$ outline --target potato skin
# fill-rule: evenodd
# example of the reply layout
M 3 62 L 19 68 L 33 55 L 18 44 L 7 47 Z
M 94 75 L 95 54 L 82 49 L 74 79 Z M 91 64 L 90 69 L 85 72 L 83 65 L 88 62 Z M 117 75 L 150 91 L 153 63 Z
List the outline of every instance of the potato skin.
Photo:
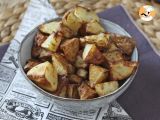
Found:
M 39 86 L 45 90 L 52 92 L 56 91 L 58 83 L 58 76 L 56 71 L 52 64 L 50 62 L 46 61 L 46 62 L 41 63 L 37 65 L 32 68 L 27 72 L 27 76 L 34 82 Z
M 86 44 L 86 45 L 83 52 L 83 60 L 88 63 L 92 64 L 96 64 L 97 65 L 102 64 L 105 60 L 103 55 L 102 54 L 94 44 Z M 87 52 L 88 47 L 90 47 L 89 51 L 85 57 L 86 52 L 85 54 L 86 50 Z
M 101 83 L 107 81 L 107 80 L 109 73 L 107 72 L 110 72 L 106 69 L 102 67 L 91 64 L 90 63 L 89 70 L 89 79 L 90 85 L 93 89 L 94 88 L 96 84 Z
M 83 80 L 81 77 L 75 74 L 71 74 L 70 76 L 69 74 L 69 81 L 72 83 L 76 84 L 80 84 Z
M 81 100 L 91 99 L 96 97 L 97 95 L 96 91 L 89 86 L 88 87 L 87 83 L 83 82 L 78 89 L 78 90 L 80 97 Z
M 111 93 L 117 89 L 118 89 L 118 82 L 116 81 L 109 81 L 111 82 L 107 82 L 98 84 L 95 85 L 95 89 L 97 93 L 99 96 L 103 96 Z
M 138 62 L 128 61 L 124 61 L 123 60 L 110 64 L 110 80 L 116 81 L 123 80 L 127 78 L 135 71 L 138 66 Z
M 59 75 L 67 75 L 68 73 L 68 63 L 64 57 L 64 56 L 61 55 L 57 53 L 55 53 L 52 55 L 52 59 L 53 65 L 54 66 L 56 70 Z
M 41 63 L 40 61 L 32 59 L 30 59 L 30 61 L 29 59 L 24 67 L 24 70 L 26 73 L 32 68 L 37 65 Z
M 77 87 L 78 89 L 78 85 L 76 84 L 69 84 L 68 86 L 67 93 L 67 97 L 77 99 L 79 99 L 79 95 L 78 91 Z
M 77 54 L 79 50 L 79 39 L 77 38 L 74 38 L 66 40 L 63 44 L 61 44 L 60 48 L 62 49 L 67 60 L 71 62 L 74 62 L 76 59 Z

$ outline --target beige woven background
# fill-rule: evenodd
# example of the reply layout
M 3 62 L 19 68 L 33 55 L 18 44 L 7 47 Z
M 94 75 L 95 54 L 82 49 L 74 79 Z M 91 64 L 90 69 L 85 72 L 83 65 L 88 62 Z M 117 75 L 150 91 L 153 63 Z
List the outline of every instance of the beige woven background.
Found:
M 76 5 L 80 5 L 85 7 L 90 8 L 96 12 L 97 13 L 102 11 L 107 8 L 110 8 L 114 6 L 119 4 L 123 4 L 128 10 L 140 28 L 145 32 L 157 49 L 160 53 L 160 13 L 159 15 L 160 10 L 157 8 L 160 8 L 160 6 L 159 6 L 152 1 L 153 2 L 148 2 L 145 0 L 49 0 L 53 6 L 54 9 L 56 10 L 57 14 L 62 16 L 64 13 L 64 12 L 73 7 Z M 11 40 L 14 36 L 17 30 L 26 9 L 28 5 L 29 1 L 30 0 L 12 0 L 12 2 L 9 0 L 0 0 L 0 12 L 1 10 L 0 17 L 0 45 L 2 45 Z M 139 8 L 143 5 L 146 5 L 144 4 L 149 4 L 154 5 L 157 9 L 157 14 L 153 21 L 147 22 L 143 21 L 139 19 L 138 12 Z

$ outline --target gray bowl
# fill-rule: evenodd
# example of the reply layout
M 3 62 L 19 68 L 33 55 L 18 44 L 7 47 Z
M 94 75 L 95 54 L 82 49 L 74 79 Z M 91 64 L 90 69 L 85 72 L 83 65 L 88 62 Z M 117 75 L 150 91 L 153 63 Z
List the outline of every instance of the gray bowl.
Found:
M 24 65 L 25 65 L 27 60 L 31 58 L 31 50 L 33 42 L 33 40 L 35 36 L 38 31 L 38 27 L 37 27 L 31 31 L 24 39 L 21 44 L 18 56 L 18 62 L 20 69 L 22 73 L 25 77 L 27 81 L 37 88 L 38 90 L 44 94 L 49 96 L 50 97 L 54 100 L 55 104 L 59 105 L 69 110 L 81 111 L 93 109 L 97 109 L 101 107 L 105 107 L 106 105 L 120 96 L 129 86 L 133 80 L 137 72 L 137 71 L 133 74 L 125 81 L 123 85 L 119 87 L 116 91 L 112 92 L 111 94 L 96 98 L 87 100 L 83 100 L 67 98 L 56 96 L 45 91 L 30 80 L 29 79 L 26 75 L 23 69 Z M 101 23 L 105 29 L 105 30 L 110 32 L 119 34 L 127 36 L 131 37 L 130 36 L 125 30 L 118 25 L 114 23 L 107 20 L 101 19 L 100 18 Z M 138 61 L 138 53 L 137 48 L 135 48 L 132 55 L 131 60 L 134 61 Z M 59 20 L 61 18 L 57 18 L 49 21 L 48 22 L 55 20 Z

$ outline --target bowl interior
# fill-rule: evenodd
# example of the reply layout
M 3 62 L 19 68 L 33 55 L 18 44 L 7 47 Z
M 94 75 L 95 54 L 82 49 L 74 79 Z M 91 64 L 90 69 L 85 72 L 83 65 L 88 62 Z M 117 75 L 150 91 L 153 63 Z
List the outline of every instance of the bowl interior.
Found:
M 38 27 L 37 27 L 31 31 L 24 39 L 21 44 L 19 52 L 19 56 L 18 56 L 19 58 L 18 63 L 19 61 L 19 66 L 22 72 L 26 78 L 27 79 L 28 79 L 23 70 L 24 65 L 25 65 L 27 60 L 31 58 L 31 52 L 33 41 L 35 36 L 38 31 Z M 130 35 L 122 28 L 118 25 L 114 23 L 107 20 L 101 19 L 100 20 L 102 25 L 105 29 L 106 31 L 122 35 L 129 36 L 130 38 Z M 136 72 L 135 74 L 131 75 L 123 84 L 122 86 L 117 89 L 117 90 L 110 94 L 108 95 L 111 95 L 115 93 L 121 89 L 123 88 L 124 84 L 127 84 L 132 81 L 134 76 L 135 76 Z M 131 57 L 131 60 L 134 61 L 138 61 L 138 53 L 137 48 L 135 48 Z M 59 98 L 60 98 L 62 97 L 56 96 L 55 96 L 43 90 L 34 83 L 33 82 L 29 80 L 32 84 L 42 91 L 46 93 L 51 96 Z M 61 98 L 64 99 L 70 99 L 68 98 Z M 53 19 L 56 20 L 58 19 Z M 54 20 L 49 20 L 52 21 Z M 106 96 L 108 96 L 107 94 Z M 99 96 L 98 98 L 100 98 Z

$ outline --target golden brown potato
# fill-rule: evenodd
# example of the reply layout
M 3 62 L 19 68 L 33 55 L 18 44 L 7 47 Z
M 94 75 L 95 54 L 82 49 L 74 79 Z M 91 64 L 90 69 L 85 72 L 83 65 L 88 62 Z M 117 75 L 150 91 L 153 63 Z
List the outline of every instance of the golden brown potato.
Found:
M 76 60 L 76 57 L 79 50 L 79 39 L 77 38 L 73 38 L 68 40 L 67 40 L 62 44 L 60 45 L 62 46 L 60 46 L 63 51 L 65 56 L 68 61 L 73 62 Z
M 47 61 L 46 62 L 39 64 L 35 66 L 27 72 L 27 76 L 39 86 L 44 89 L 48 91 L 54 92 L 55 91 L 56 91 L 58 83 L 58 76 L 56 71 L 52 64 Z
M 98 46 L 100 48 L 104 48 L 108 47 L 109 43 L 109 35 L 107 34 L 101 33 L 97 35 L 84 36 L 86 37 L 80 39 L 80 43 L 83 47 L 83 44 L 87 43 L 92 44 L 96 44 L 96 46 Z
M 108 63 L 116 62 L 122 60 L 123 60 L 123 56 L 121 52 L 116 50 L 114 51 L 112 51 L 104 53 L 103 54 L 105 57 Z
M 53 53 L 53 52 L 42 48 L 39 56 L 40 59 L 50 60 Z
M 77 75 L 85 79 L 87 78 L 88 71 L 84 69 L 81 68 L 77 70 Z
M 78 90 L 80 97 L 81 100 L 90 99 L 91 99 L 97 96 L 97 95 L 96 91 L 89 86 L 84 82 L 83 82 L 78 89 Z
M 111 43 L 109 43 L 108 49 L 109 53 L 111 51 L 120 51 L 120 50 L 112 41 Z
M 59 46 L 62 39 L 62 35 L 61 34 L 53 33 L 41 44 L 41 48 L 42 47 L 53 52 L 56 52 Z
M 43 48 L 37 46 L 33 46 L 31 52 L 32 59 L 33 58 L 39 58 L 39 57 L 41 53 Z
M 135 47 L 135 41 L 133 40 L 134 39 L 126 36 L 113 36 L 115 37 L 111 38 L 119 49 L 123 51 L 121 52 L 123 52 L 128 55 L 131 55 Z
M 52 34 L 53 32 L 57 32 L 60 27 L 60 22 L 56 21 L 51 21 L 53 22 L 46 23 L 39 26 L 39 30 L 44 33 L 48 34 Z
M 69 77 L 69 81 L 72 83 L 79 84 L 84 80 L 82 78 L 75 74 L 71 74 Z
M 58 31 L 59 32 L 61 33 L 64 38 L 72 38 L 74 36 L 74 32 L 69 28 L 66 26 L 62 24 L 64 23 L 61 23 L 61 25 Z
M 70 74 L 74 74 L 76 70 L 75 66 L 71 65 L 73 64 L 68 64 L 68 73 Z
M 124 61 L 122 60 L 111 64 L 110 67 L 110 74 L 111 80 L 123 80 L 127 78 L 134 72 L 138 65 L 138 63 L 137 62 L 129 61 Z
M 67 75 L 68 73 L 68 63 L 63 56 L 57 53 L 54 53 L 52 56 L 53 65 L 55 68 L 59 76 L 60 75 Z
M 89 70 L 89 78 L 90 86 L 93 88 L 96 84 L 101 83 L 107 80 L 108 74 L 108 70 L 102 67 L 91 64 L 90 63 Z
M 99 96 L 103 96 L 109 94 L 113 92 L 117 89 L 118 89 L 118 85 L 119 86 L 117 81 L 109 81 L 111 82 L 107 82 L 98 84 L 95 85 L 95 89 L 97 93 Z
M 43 34 L 39 32 L 38 32 L 35 37 L 34 44 L 36 46 L 40 47 L 42 43 L 46 40 L 48 36 Z
M 59 76 L 58 85 L 56 92 L 52 93 L 55 95 L 62 97 L 67 97 L 67 92 L 69 80 L 68 79 L 66 76 Z
M 88 66 L 84 61 L 80 55 L 78 55 L 75 62 L 75 66 L 78 68 L 86 68 Z
M 78 19 L 80 21 L 83 23 L 87 23 L 91 21 L 95 21 L 94 20 L 99 22 L 99 18 L 96 14 L 96 13 L 86 8 L 80 6 L 76 6 L 73 10 L 74 14 Z
M 24 71 L 27 72 L 32 68 L 37 65 L 41 63 L 41 62 L 33 59 L 29 59 L 24 67 Z
M 104 57 L 100 51 L 98 49 L 95 44 L 86 44 L 84 49 L 82 57 L 85 62 L 93 64 L 98 64 L 96 65 L 103 63 L 104 61 Z
M 79 99 L 78 86 L 77 84 L 69 84 L 68 86 L 67 93 L 67 97 L 72 98 Z
M 76 35 L 78 31 L 81 26 L 81 21 L 80 23 L 79 19 L 76 19 L 78 18 L 74 15 L 73 10 L 68 11 L 70 12 L 65 13 L 64 17 L 63 15 L 62 21 L 63 25 L 67 26 L 67 27 L 73 31 L 74 35 Z
M 86 33 L 91 34 L 98 34 L 106 31 L 104 29 L 100 24 L 100 23 L 95 20 L 93 20 L 91 21 L 90 22 L 86 24 Z

